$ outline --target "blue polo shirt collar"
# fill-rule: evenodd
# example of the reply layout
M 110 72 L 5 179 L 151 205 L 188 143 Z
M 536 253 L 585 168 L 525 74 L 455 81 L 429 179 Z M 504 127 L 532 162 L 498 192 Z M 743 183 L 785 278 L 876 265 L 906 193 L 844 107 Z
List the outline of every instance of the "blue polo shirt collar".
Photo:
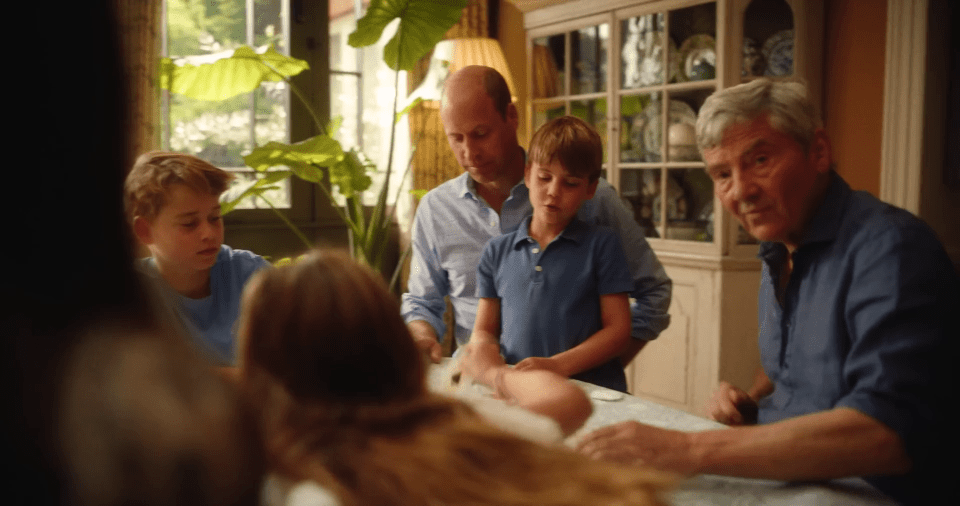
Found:
M 848 184 L 834 172 L 831 170 L 829 183 L 822 202 L 812 217 L 806 234 L 798 249 L 814 243 L 825 242 L 830 242 L 835 239 L 842 224 L 843 212 L 852 192 Z M 784 245 L 778 242 L 762 242 L 757 256 L 769 262 L 776 262 L 786 255 L 786 249 Z
M 589 228 L 585 222 L 575 216 L 573 219 L 561 233 L 558 238 L 572 241 L 576 243 L 581 243 L 589 232 Z M 528 216 L 519 224 L 512 246 L 515 249 L 525 244 L 529 244 L 533 240 L 529 235 L 529 226 L 533 216 Z

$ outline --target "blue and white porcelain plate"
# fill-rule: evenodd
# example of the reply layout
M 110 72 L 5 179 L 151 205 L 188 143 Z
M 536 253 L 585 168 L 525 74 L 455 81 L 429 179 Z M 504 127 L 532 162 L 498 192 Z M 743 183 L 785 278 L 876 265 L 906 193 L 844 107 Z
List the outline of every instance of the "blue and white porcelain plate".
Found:
M 793 74 L 794 33 L 793 30 L 782 30 L 769 37 L 765 42 L 762 49 L 763 54 L 767 64 L 764 74 L 768 76 L 783 76 Z

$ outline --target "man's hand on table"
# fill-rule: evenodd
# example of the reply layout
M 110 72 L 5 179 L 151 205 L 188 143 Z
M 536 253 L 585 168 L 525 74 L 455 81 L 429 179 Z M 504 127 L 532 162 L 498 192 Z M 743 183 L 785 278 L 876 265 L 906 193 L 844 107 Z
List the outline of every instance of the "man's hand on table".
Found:
M 589 457 L 600 460 L 607 460 L 630 465 L 644 465 L 685 475 L 695 474 L 695 464 L 688 458 L 690 443 L 687 433 L 659 428 L 633 421 L 627 421 L 601 428 L 584 436 L 577 445 L 577 451 Z
M 710 417 L 714 420 L 727 425 L 749 425 L 757 423 L 757 413 L 758 409 L 757 402 L 745 391 L 727 382 L 721 382 L 711 396 L 707 409 Z
M 415 339 L 415 342 L 418 347 L 431 362 L 436 364 L 440 362 L 442 358 L 442 349 L 440 343 L 435 340 L 425 339 Z
M 418 347 L 432 363 L 439 363 L 442 358 L 442 349 L 435 331 L 429 324 L 421 320 L 417 320 L 408 323 L 408 329 L 415 343 Z

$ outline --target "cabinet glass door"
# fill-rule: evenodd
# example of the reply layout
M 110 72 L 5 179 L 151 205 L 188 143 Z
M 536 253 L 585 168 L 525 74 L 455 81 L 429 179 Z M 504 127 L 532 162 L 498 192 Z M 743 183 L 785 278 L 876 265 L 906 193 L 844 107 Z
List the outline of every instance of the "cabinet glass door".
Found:
M 553 118 L 567 114 L 579 117 L 595 127 L 606 142 L 607 129 L 608 58 L 610 41 L 609 25 L 604 23 L 585 27 L 563 33 L 534 38 L 532 42 L 530 65 L 532 80 L 532 122 L 534 130 Z
M 678 9 L 627 16 L 618 21 L 620 47 L 614 56 L 621 60 L 616 64 L 620 71 L 616 93 L 619 97 L 618 119 L 619 153 L 615 156 L 621 194 L 649 238 L 683 241 L 714 242 L 713 183 L 706 174 L 695 140 L 696 115 L 703 102 L 716 88 L 717 45 L 716 40 L 717 7 L 715 1 Z

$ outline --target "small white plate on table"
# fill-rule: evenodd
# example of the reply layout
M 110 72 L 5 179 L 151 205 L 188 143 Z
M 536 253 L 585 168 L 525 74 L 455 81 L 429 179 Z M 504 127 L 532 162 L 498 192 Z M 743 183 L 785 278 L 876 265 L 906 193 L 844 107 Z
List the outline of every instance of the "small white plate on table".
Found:
M 611 402 L 620 400 L 624 398 L 624 394 L 623 393 L 608 389 L 597 390 L 593 390 L 589 392 L 589 396 L 593 399 Z

